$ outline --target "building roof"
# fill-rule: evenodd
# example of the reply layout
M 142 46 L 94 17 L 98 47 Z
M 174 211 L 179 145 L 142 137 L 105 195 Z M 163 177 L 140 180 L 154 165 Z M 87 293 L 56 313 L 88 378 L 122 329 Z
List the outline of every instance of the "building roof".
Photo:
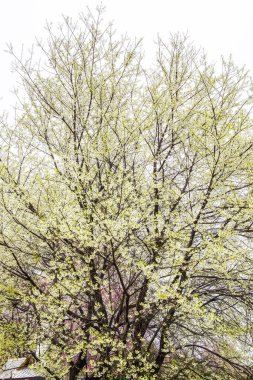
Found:
M 0 374 L 0 380 L 15 379 L 25 379 L 34 378 L 38 379 L 42 377 L 36 373 L 34 369 L 28 367 L 31 362 L 29 357 L 22 357 L 24 358 L 13 359 L 9 359 L 5 364 L 2 369 L 2 371 Z
M 9 359 L 8 360 L 5 364 L 2 369 L 3 369 L 3 371 L 7 370 L 14 369 L 21 367 L 26 361 L 26 357 L 21 358 Z

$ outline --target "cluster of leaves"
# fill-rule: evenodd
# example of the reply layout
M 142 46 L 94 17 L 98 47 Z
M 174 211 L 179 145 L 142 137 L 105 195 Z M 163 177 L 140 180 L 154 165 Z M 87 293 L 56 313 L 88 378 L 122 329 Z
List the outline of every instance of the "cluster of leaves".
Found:
M 143 66 L 140 42 L 132 42 L 126 38 L 116 40 L 111 26 L 103 27 L 100 10 L 97 19 L 82 16 L 78 24 L 66 19 L 56 32 L 48 25 L 49 38 L 46 44 L 38 43 L 46 62 L 39 65 L 34 64 L 32 57 L 25 61 L 15 57 L 16 69 L 22 80 L 22 89 L 25 93 L 15 125 L 11 127 L 3 118 L 1 129 L 0 182 L 0 259 L 1 275 L 0 354 L 8 355 L 12 350 L 33 353 L 40 371 L 57 380 L 70 370 L 71 377 L 88 374 L 91 378 L 120 379 L 246 379 L 251 373 L 250 362 L 252 354 L 252 275 L 253 255 L 252 251 L 253 153 L 251 108 L 252 104 L 251 80 L 245 72 L 236 68 L 231 61 L 222 63 L 221 73 L 217 74 L 201 52 L 195 50 L 183 36 L 175 35 L 167 44 L 159 38 L 156 65 L 148 71 Z M 39 355 L 34 348 L 43 342 L 44 348 Z

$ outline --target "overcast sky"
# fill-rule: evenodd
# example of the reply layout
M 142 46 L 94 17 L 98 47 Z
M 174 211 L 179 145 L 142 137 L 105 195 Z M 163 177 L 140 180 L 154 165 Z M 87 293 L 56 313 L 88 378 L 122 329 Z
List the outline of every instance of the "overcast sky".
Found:
M 187 32 L 197 46 L 201 46 L 206 50 L 211 61 L 218 61 L 220 55 L 227 56 L 231 53 L 237 65 L 244 65 L 253 73 L 253 48 L 252 44 L 253 30 L 253 0 L 103 0 L 103 4 L 106 8 L 105 18 L 109 21 L 113 20 L 117 30 L 121 32 L 126 32 L 131 36 L 144 37 L 144 46 L 147 52 L 147 57 L 151 57 L 154 50 L 154 41 L 158 33 L 166 38 L 166 34 L 178 31 Z M 87 6 L 93 9 L 101 1 L 90 0 L 2 0 L 0 11 L 0 61 L 1 65 L 0 76 L 0 112 L 14 102 L 10 92 L 15 83 L 15 78 L 11 73 L 10 57 L 4 52 L 7 43 L 12 42 L 14 46 L 20 49 L 23 43 L 28 50 L 36 38 L 44 35 L 45 20 L 56 22 L 60 21 L 62 14 L 76 18 L 80 12 L 86 12 Z

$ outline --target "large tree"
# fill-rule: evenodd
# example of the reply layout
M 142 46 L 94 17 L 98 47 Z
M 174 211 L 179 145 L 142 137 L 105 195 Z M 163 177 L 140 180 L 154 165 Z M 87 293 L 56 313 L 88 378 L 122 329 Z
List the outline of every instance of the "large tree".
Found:
M 156 61 L 150 70 L 144 68 L 140 41 L 131 42 L 128 38 L 116 39 L 111 25 L 104 27 L 100 9 L 95 19 L 91 14 L 74 23 L 67 18 L 57 30 L 48 25 L 48 41 L 38 44 L 41 51 L 39 64 L 31 57 L 25 60 L 15 56 L 15 68 L 21 79 L 20 105 L 13 126 L 2 118 L 0 164 L 0 301 L 0 357 L 29 352 L 36 358 L 38 367 L 49 377 L 60 378 L 70 369 L 71 377 L 88 375 L 94 379 L 246 379 L 251 374 L 250 361 L 252 354 L 252 308 L 253 256 L 251 239 L 253 230 L 252 207 L 253 198 L 252 83 L 246 72 L 235 67 L 232 61 L 223 61 L 220 70 L 208 65 L 204 53 L 194 49 L 187 39 L 179 35 L 172 36 L 168 43 L 158 38 Z M 44 346 L 39 355 L 35 347 Z

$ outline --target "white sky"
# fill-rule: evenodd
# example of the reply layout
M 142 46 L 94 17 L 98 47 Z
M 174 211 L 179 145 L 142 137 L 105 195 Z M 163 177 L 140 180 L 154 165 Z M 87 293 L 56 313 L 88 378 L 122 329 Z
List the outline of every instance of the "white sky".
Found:
M 253 75 L 253 0 L 103 0 L 103 4 L 106 8 L 105 19 L 109 21 L 114 20 L 114 25 L 119 32 L 127 33 L 131 36 L 144 37 L 144 45 L 149 58 L 154 50 L 154 41 L 158 33 L 166 38 L 166 34 L 178 31 L 187 32 L 196 45 L 204 48 L 212 61 L 217 61 L 220 55 L 227 56 L 231 53 L 236 63 L 241 66 L 246 65 Z M 6 43 L 10 42 L 20 50 L 22 43 L 27 50 L 34 41 L 36 36 L 40 37 L 44 35 L 45 20 L 56 22 L 60 21 L 62 14 L 76 18 L 80 12 L 85 12 L 88 5 L 93 10 L 101 0 L 0 0 L 0 114 L 3 108 L 8 108 L 16 101 L 9 95 L 15 83 L 15 78 L 11 73 L 11 64 L 10 57 L 5 53 Z

